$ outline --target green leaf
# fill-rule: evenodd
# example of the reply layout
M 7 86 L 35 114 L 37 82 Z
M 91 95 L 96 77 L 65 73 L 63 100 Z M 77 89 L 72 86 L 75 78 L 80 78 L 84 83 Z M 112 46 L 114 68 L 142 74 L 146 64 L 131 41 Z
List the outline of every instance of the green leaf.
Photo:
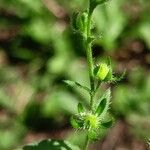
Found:
M 78 116 L 74 116 L 72 117 L 71 118 L 71 123 L 72 127 L 76 129 L 79 128 L 83 127 L 83 122 Z
M 64 82 L 68 85 L 72 87 L 76 87 L 86 90 L 89 94 L 91 92 L 89 88 L 80 84 L 77 82 L 68 80 L 64 80 Z
M 104 110 L 106 106 L 107 100 L 105 97 L 104 99 L 102 99 L 97 108 L 96 113 L 99 117 Z
M 70 121 L 72 126 L 72 127 L 76 129 L 79 128 L 80 128 L 80 126 L 76 119 L 73 117 L 72 116 Z
M 111 67 L 110 67 L 109 71 L 105 79 L 104 80 L 104 81 L 109 82 L 111 82 L 113 78 L 113 71 Z
M 103 117 L 104 116 L 105 116 L 109 108 L 110 100 L 111 96 L 111 92 L 109 88 L 102 97 L 101 96 L 100 102 L 97 108 L 95 113 L 99 116 Z
M 47 139 L 49 140 L 44 140 L 38 143 L 35 143 L 30 145 L 24 146 L 22 150 L 64 150 L 62 149 L 69 150 L 80 150 L 79 148 L 73 145 L 66 141 L 60 140 L 55 140 Z
M 77 17 L 78 19 L 79 12 L 75 12 L 72 14 L 71 21 L 71 26 L 74 31 L 80 30 L 79 29 L 76 22 L 77 22 Z
M 92 129 L 94 130 L 89 130 L 88 133 L 88 137 L 91 141 L 95 141 L 98 140 L 98 135 L 97 130 L 96 130 Z
M 73 13 L 71 20 L 71 25 L 74 31 L 77 32 L 78 32 L 84 36 L 86 35 L 87 29 L 88 14 L 86 11 L 81 13 L 77 12 Z
M 78 103 L 78 113 L 83 113 L 85 109 L 84 108 L 82 104 L 83 103 Z
M 109 128 L 111 127 L 113 123 L 113 119 L 111 118 L 109 118 L 105 117 L 108 118 L 104 120 L 106 121 L 102 121 L 101 125 L 104 127 Z

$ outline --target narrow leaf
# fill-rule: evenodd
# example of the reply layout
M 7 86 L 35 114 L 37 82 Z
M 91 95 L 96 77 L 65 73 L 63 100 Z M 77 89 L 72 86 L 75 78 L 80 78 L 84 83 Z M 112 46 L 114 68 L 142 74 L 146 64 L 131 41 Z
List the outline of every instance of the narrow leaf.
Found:
M 110 128 L 112 126 L 113 122 L 113 120 L 111 119 L 105 122 L 101 123 L 101 125 L 107 128 Z
M 107 114 L 101 121 L 101 125 L 106 128 L 110 128 L 112 125 L 114 121 L 114 120 L 110 114 Z
M 72 87 L 77 87 L 85 90 L 89 93 L 90 93 L 90 89 L 87 87 L 82 85 L 77 82 L 72 81 L 68 80 L 64 80 L 64 82 L 68 85 Z
M 96 109 L 96 113 L 99 117 L 100 115 L 104 110 L 106 106 L 107 101 L 105 97 L 104 99 L 102 99 L 98 106 L 97 111 Z
M 76 116 L 72 116 L 70 122 L 71 120 L 71 124 L 73 128 L 77 129 L 83 127 L 83 121 L 79 118 Z
M 108 89 L 101 98 L 100 101 L 100 102 L 97 108 L 95 113 L 99 116 L 104 117 L 102 116 L 106 115 L 107 112 L 109 108 L 110 100 L 111 96 L 111 92 L 110 89 Z
M 80 128 L 80 126 L 77 121 L 74 117 L 71 117 L 71 121 L 70 119 L 71 124 L 74 129 Z
M 75 12 L 72 14 L 71 21 L 71 26 L 74 31 L 80 30 L 79 29 L 77 26 L 77 19 L 79 15 L 79 12 Z
M 83 103 L 78 103 L 78 113 L 83 113 L 84 112 L 84 108 L 82 104 Z

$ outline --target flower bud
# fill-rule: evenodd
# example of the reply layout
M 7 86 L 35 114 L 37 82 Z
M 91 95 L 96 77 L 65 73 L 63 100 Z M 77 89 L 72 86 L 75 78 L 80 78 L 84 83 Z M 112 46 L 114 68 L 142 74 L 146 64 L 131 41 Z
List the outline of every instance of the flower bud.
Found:
M 107 64 L 103 63 L 102 63 L 94 69 L 94 73 L 96 78 L 101 81 L 105 80 L 105 79 L 107 76 L 110 70 L 110 68 Z
M 87 25 L 88 17 L 88 13 L 87 12 L 79 13 L 78 12 L 73 14 L 71 23 L 74 30 L 77 31 L 82 32 L 80 33 L 86 34 L 87 30 Z
M 85 33 L 87 32 L 87 25 L 88 17 L 88 13 L 86 12 L 84 12 L 80 15 L 79 15 L 76 23 L 80 31 L 80 32 Z

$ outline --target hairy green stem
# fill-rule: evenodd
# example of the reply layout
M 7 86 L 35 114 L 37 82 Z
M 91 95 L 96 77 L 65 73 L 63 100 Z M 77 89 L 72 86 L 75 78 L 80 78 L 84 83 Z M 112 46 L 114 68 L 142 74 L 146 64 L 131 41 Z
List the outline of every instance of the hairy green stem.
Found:
M 94 69 L 93 60 L 92 52 L 91 43 L 89 41 L 90 36 L 91 32 L 91 15 L 93 14 L 88 14 L 88 19 L 87 30 L 86 45 L 87 60 L 88 61 L 89 73 L 90 81 L 91 89 L 92 91 L 94 87 L 93 78 L 93 67 Z
M 89 140 L 88 136 L 87 134 L 85 144 L 83 150 L 88 150 Z
M 90 110 L 93 111 L 94 99 L 94 95 L 93 91 L 95 90 L 94 79 L 93 73 L 94 65 L 93 61 L 92 48 L 91 42 L 89 41 L 91 34 L 91 22 L 93 10 L 91 12 L 91 3 L 90 3 L 91 1 L 89 0 L 89 4 L 88 17 L 87 28 L 86 43 L 86 52 L 88 65 L 89 73 L 91 93 L 90 96 Z M 87 134 L 85 145 L 84 150 L 87 150 L 88 149 L 89 141 L 88 135 Z
M 91 41 L 90 43 L 89 39 L 91 35 L 91 25 L 92 11 L 90 9 L 90 1 L 89 3 L 88 18 L 87 26 L 87 30 L 86 43 L 86 49 L 87 59 L 89 71 L 90 84 L 91 88 L 91 93 L 90 104 L 90 108 L 92 111 L 93 103 L 93 95 L 92 93 L 94 92 L 92 92 L 94 89 L 94 79 L 93 72 L 94 66 L 93 61 L 92 48 Z

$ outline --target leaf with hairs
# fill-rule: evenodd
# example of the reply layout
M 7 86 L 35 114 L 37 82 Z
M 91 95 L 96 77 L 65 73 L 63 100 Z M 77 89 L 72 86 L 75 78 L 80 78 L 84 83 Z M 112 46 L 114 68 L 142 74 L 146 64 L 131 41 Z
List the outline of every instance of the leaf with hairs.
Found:
M 99 116 L 101 117 L 105 116 L 109 108 L 110 101 L 111 95 L 111 91 L 112 90 L 108 89 L 101 98 L 100 101 L 100 102 L 97 108 L 95 113 Z
M 69 80 L 64 80 L 65 83 L 71 87 L 77 87 L 81 89 L 83 89 L 87 91 L 89 94 L 91 92 L 89 88 L 80 84 L 77 82 Z

